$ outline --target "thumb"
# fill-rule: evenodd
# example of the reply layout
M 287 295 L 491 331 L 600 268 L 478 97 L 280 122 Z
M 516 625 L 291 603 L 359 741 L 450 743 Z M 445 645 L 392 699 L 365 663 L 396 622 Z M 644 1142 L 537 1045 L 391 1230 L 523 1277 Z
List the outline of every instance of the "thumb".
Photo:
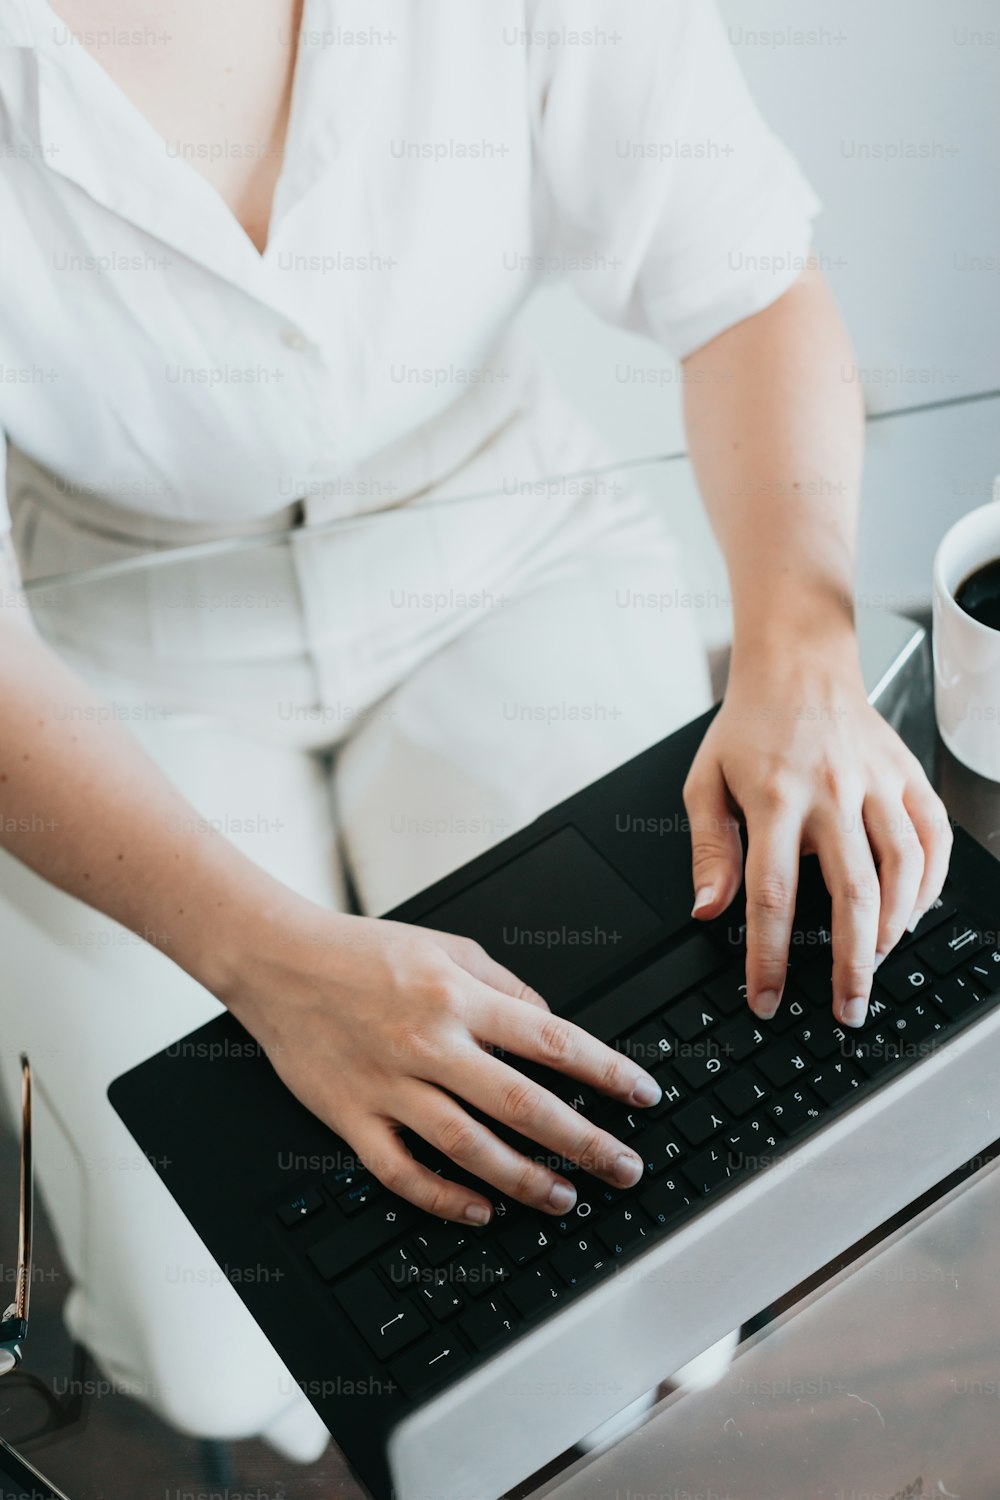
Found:
M 687 778 L 683 793 L 692 839 L 692 865 L 695 899 L 692 915 L 700 919 L 714 918 L 727 907 L 735 896 L 742 878 L 743 854 L 738 822 L 731 804 L 720 767 L 717 762 L 702 767 L 696 762 Z

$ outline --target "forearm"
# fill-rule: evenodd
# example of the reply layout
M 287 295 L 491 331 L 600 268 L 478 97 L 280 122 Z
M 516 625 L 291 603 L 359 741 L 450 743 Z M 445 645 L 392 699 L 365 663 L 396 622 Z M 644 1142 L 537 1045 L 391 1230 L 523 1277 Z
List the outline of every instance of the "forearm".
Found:
M 830 293 L 818 272 L 808 272 L 771 307 L 723 333 L 685 361 L 685 416 L 691 457 L 702 496 L 728 565 L 734 609 L 733 670 L 785 656 L 796 641 L 815 643 L 845 660 L 857 658 L 853 634 L 853 563 L 863 446 L 863 414 L 851 345 Z
M 34 633 L 10 622 L 9 613 L 0 626 L 0 843 L 39 875 L 150 941 L 215 993 L 224 992 L 242 933 L 290 895 L 202 819 L 172 785 L 132 735 Z

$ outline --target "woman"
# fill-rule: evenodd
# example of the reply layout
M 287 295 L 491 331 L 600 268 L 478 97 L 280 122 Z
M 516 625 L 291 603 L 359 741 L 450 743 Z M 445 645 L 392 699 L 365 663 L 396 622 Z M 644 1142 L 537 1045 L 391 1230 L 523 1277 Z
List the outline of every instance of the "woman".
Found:
M 442 1217 L 485 1223 L 491 1199 L 423 1171 L 399 1141 L 404 1124 L 499 1191 L 556 1214 L 573 1200 L 559 1173 L 520 1157 L 464 1112 L 461 1099 L 622 1186 L 642 1171 L 636 1155 L 539 1090 L 525 1091 L 484 1042 L 557 1065 L 641 1106 L 659 1095 L 649 1075 L 561 1021 L 500 962 L 460 939 L 378 921 L 378 914 L 707 706 L 707 672 L 690 613 L 651 616 L 617 601 L 678 585 L 677 552 L 641 495 L 555 487 L 539 499 L 524 481 L 598 465 L 606 456 L 508 328 L 545 264 L 562 269 L 592 308 L 682 360 L 689 452 L 731 575 L 735 629 L 730 687 L 688 778 L 696 917 L 720 914 L 743 877 L 738 821 L 747 825 L 748 1002 L 761 1017 L 781 1003 L 799 854 L 815 852 L 833 897 L 835 1014 L 861 1025 L 874 966 L 940 890 L 949 856 L 948 822 L 918 765 L 865 700 L 851 618 L 851 560 L 861 461 L 862 417 L 846 333 L 807 251 L 816 199 L 754 109 L 707 2 L 498 0 L 488 10 L 436 0 L 352 8 L 322 1 L 159 0 L 15 0 L 0 20 L 3 428 L 12 526 L 1 663 L 5 1029 L 31 1053 L 51 1112 L 39 1153 L 47 1195 L 75 1281 L 67 1319 L 105 1367 L 188 1432 L 255 1434 L 300 1457 L 319 1450 L 320 1428 L 103 1100 L 109 1079 L 227 1005 L 265 1048 L 286 1084 L 399 1193 Z M 30 629 L 15 581 L 282 527 L 293 539 L 70 593 L 45 645 Z M 599 721 L 529 711 L 550 703 L 612 705 Z

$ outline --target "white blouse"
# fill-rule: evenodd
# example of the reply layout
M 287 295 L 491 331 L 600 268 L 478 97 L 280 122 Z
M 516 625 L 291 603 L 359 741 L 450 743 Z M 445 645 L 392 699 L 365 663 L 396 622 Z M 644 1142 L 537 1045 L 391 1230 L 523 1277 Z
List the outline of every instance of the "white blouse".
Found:
M 533 288 L 545 276 L 567 277 L 590 307 L 614 323 L 649 334 L 677 358 L 779 297 L 805 263 L 816 200 L 791 156 L 766 127 L 751 100 L 710 0 L 306 0 L 286 150 L 263 257 L 178 145 L 164 140 L 42 0 L 5 0 L 0 11 L 0 433 L 68 483 L 141 511 L 181 519 L 240 520 L 276 512 L 308 486 L 354 472 L 372 456 L 425 431 L 453 436 L 429 445 L 441 464 L 486 443 L 522 400 L 530 361 L 507 327 Z M 330 486 L 345 514 L 365 507 L 363 496 Z

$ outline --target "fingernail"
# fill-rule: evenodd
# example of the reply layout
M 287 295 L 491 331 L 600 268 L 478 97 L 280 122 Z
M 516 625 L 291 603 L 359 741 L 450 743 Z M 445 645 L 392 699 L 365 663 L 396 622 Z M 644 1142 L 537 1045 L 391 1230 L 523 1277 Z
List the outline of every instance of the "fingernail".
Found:
M 489 1223 L 491 1216 L 491 1212 L 486 1206 L 479 1204 L 470 1204 L 465 1211 L 464 1217 L 467 1222 L 481 1226 Z
M 847 1000 L 842 1004 L 840 1018 L 842 1023 L 853 1028 L 859 1027 L 864 1023 L 868 1006 L 867 999 L 856 997 Z
M 700 911 L 711 904 L 715 898 L 715 890 L 713 886 L 706 885 L 698 888 L 696 892 L 694 904 L 692 910 L 692 916 L 696 916 Z
M 550 1207 L 560 1213 L 565 1213 L 574 1207 L 577 1200 L 577 1193 L 569 1184 L 558 1182 L 553 1185 L 548 1200 Z
M 907 932 L 912 933 L 925 913 L 919 908 L 915 908 L 907 925 Z
M 778 1009 L 780 998 L 777 992 L 773 990 L 766 990 L 758 994 L 755 998 L 752 1008 L 757 1016 L 765 1020 L 770 1019 L 774 1016 Z
M 617 1159 L 613 1171 L 614 1182 L 626 1187 L 634 1185 L 642 1175 L 643 1167 L 641 1160 L 634 1155 L 622 1153 Z
M 873 965 L 873 970 L 877 970 L 887 956 L 887 954 L 883 952 L 876 952 Z
M 644 1076 L 638 1080 L 632 1092 L 630 1102 L 640 1107 L 649 1107 L 658 1103 L 662 1097 L 662 1089 L 652 1077 Z

